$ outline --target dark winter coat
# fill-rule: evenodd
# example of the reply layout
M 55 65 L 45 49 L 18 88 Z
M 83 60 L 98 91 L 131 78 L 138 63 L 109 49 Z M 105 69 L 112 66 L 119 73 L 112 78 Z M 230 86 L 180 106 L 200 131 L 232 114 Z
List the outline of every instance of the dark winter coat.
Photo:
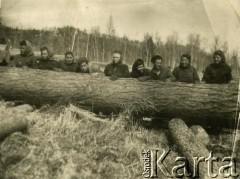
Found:
M 5 59 L 1 59 L 3 60 L 0 60 L 0 66 L 7 66 L 8 64 Z
M 11 57 L 11 62 L 10 60 L 9 66 L 18 67 L 20 68 L 25 66 L 30 67 L 32 67 L 34 62 L 36 59 L 35 55 L 34 57 L 33 49 L 29 41 L 25 41 L 26 43 L 26 50 L 25 54 L 21 55 L 23 54 L 16 55 Z
M 154 67 L 151 71 L 150 74 L 150 80 L 155 80 L 166 81 L 168 79 L 172 81 L 176 80 L 175 79 L 171 71 L 169 71 L 171 70 L 165 67 L 161 67 L 159 76 L 157 73 L 157 71 Z
M 59 66 L 59 61 L 54 60 L 54 56 L 53 53 L 50 53 L 48 58 L 47 60 L 43 60 L 42 58 L 37 59 L 34 63 L 33 68 L 37 69 L 46 70 L 54 70 L 59 69 L 60 65 Z
M 143 72 L 143 73 L 138 70 L 135 70 L 131 72 L 131 77 L 133 78 L 137 78 L 145 76 L 149 76 L 150 74 L 150 70 L 145 68 Z
M 122 63 L 123 62 L 119 62 L 116 64 L 112 63 L 107 65 L 105 68 L 104 72 L 105 76 L 116 76 L 120 78 L 126 78 L 130 77 L 128 66 Z
M 189 83 L 193 83 L 200 82 L 200 81 L 197 71 L 194 67 L 191 66 L 187 67 L 183 67 L 180 65 L 181 66 L 177 67 L 173 70 L 173 74 L 175 78 L 176 81 Z
M 203 78 L 202 80 L 206 82 L 204 83 L 215 84 L 219 84 L 228 83 L 232 80 L 232 76 L 231 69 L 225 62 L 221 62 L 223 63 L 217 64 L 214 63 L 209 65 L 206 69 L 204 73 Z
M 62 61 L 59 61 L 58 68 L 59 68 L 64 71 L 71 72 L 77 72 L 78 68 L 79 68 L 78 64 L 74 62 L 71 64 L 66 64 L 64 60 L 60 60 Z

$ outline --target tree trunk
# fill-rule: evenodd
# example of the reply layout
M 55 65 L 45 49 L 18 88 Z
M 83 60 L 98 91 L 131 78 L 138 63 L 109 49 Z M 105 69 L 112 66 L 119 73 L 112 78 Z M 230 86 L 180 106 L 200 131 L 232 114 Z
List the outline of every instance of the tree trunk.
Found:
M 26 115 L 28 115 L 28 113 L 33 111 L 35 109 L 31 106 L 26 104 L 25 105 L 21 105 L 14 107 L 10 108 L 8 108 L 12 110 L 12 117 L 7 119 L 2 120 L 0 123 L 0 140 L 4 138 L 14 132 L 21 131 L 26 129 L 28 125 L 28 120 L 26 119 Z
M 177 117 L 195 124 L 208 124 L 219 125 L 224 121 L 223 125 L 233 124 L 237 108 L 238 84 L 220 85 L 199 84 L 167 83 L 156 81 L 141 82 L 136 79 L 121 79 L 113 81 L 102 75 L 94 76 L 86 74 L 79 74 L 67 72 L 59 72 L 39 70 L 0 67 L 0 95 L 3 99 L 10 100 L 19 100 L 29 104 L 38 106 L 46 103 L 50 104 L 61 103 L 59 104 L 74 103 L 80 106 L 90 107 L 95 112 L 102 112 L 106 114 L 116 113 L 124 108 L 129 111 L 138 112 L 145 116 L 154 116 L 171 119 Z
M 207 179 L 214 178 L 208 175 L 208 171 L 207 162 L 204 160 L 208 158 L 210 154 L 207 148 L 202 144 L 200 140 L 197 140 L 197 139 L 192 132 L 187 126 L 181 119 L 173 119 L 169 122 L 168 126 L 169 128 L 169 132 L 174 144 L 175 144 L 178 151 L 178 152 L 188 160 L 190 166 L 190 170 L 191 176 L 195 176 L 197 178 Z M 204 157 L 200 163 L 199 161 L 199 166 L 195 165 L 198 163 L 194 163 L 193 157 L 198 157 L 196 158 Z M 215 169 L 214 171 L 218 171 L 216 169 L 216 163 L 214 163 Z M 217 165 L 217 169 L 219 169 L 219 165 Z
M 0 140 L 13 133 L 14 132 L 21 131 L 26 129 L 28 125 L 28 123 L 27 119 L 17 118 L 13 119 L 8 119 L 1 121 L 0 126 Z

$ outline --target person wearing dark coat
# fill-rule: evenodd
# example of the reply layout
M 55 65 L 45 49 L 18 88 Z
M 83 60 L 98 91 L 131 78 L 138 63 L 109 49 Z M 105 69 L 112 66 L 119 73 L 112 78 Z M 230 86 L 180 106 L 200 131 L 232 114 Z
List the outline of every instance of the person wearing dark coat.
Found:
M 30 42 L 26 40 L 22 40 L 21 42 L 20 40 L 20 53 L 19 55 L 15 55 L 10 58 L 13 59 L 9 62 L 8 66 L 15 67 L 20 67 L 18 68 L 27 67 L 32 67 L 34 62 L 36 59 L 36 57 L 34 55 L 32 46 Z
M 8 66 L 8 65 L 10 62 L 10 60 L 14 60 L 12 59 L 14 58 L 10 57 L 10 53 L 9 49 L 10 51 L 11 41 L 9 40 L 8 39 L 7 44 L 5 48 L 5 51 L 0 51 L 0 66 Z
M 149 76 L 147 77 L 142 77 L 141 76 L 140 81 L 151 80 L 158 80 L 166 82 L 171 82 L 175 80 L 175 79 L 172 73 L 169 68 L 167 68 L 163 66 L 162 67 L 162 62 L 163 60 L 161 56 L 159 55 L 154 55 L 151 59 L 151 61 L 153 65 L 153 67 L 151 71 Z
M 145 62 L 141 59 L 137 59 L 134 63 L 132 67 L 131 76 L 133 78 L 138 78 L 144 76 L 149 76 L 150 72 L 150 70 L 146 69 L 144 63 Z
M 77 72 L 78 68 L 78 64 L 77 64 L 75 59 L 74 56 L 73 52 L 69 51 L 68 50 L 65 54 L 65 59 L 60 61 L 59 62 L 59 66 L 58 66 L 62 71 L 71 72 Z
M 55 60 L 54 59 L 54 54 L 47 48 L 49 47 L 43 47 L 40 49 L 41 55 L 41 57 L 34 62 L 33 68 L 38 69 L 45 70 L 49 70 L 60 71 L 59 68 L 59 62 Z
M 115 51 L 113 54 L 113 56 L 112 63 L 108 64 L 105 68 L 104 72 L 105 76 L 110 76 L 110 78 L 111 80 L 115 80 L 119 78 L 126 78 L 130 77 L 130 75 L 129 71 L 128 66 L 122 63 L 122 53 L 119 51 Z
M 192 83 L 199 83 L 200 81 L 200 79 L 198 75 L 197 70 L 193 67 L 191 65 L 191 56 L 188 54 L 184 54 L 181 56 L 180 65 L 173 70 L 173 74 L 175 78 L 175 81 L 181 82 Z
M 89 60 L 85 57 L 81 57 L 78 62 L 79 66 L 77 72 L 82 73 L 93 74 L 93 73 L 97 74 L 95 73 L 100 73 L 101 71 L 99 67 L 93 66 L 89 64 Z
M 213 55 L 214 63 L 208 65 L 204 73 L 202 80 L 203 81 L 206 83 L 211 84 L 219 84 L 230 83 L 232 80 L 232 75 L 230 66 L 228 66 L 225 62 L 226 59 L 223 51 L 219 50 L 216 50 Z

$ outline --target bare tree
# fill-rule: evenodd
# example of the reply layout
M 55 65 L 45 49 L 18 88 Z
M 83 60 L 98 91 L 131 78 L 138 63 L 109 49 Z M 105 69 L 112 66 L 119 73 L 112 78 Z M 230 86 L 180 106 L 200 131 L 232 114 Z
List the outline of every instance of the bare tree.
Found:
M 144 36 L 143 47 L 143 57 L 145 60 L 146 67 L 147 66 L 149 66 L 150 58 L 154 55 L 155 45 L 153 42 L 152 36 L 148 33 L 147 32 Z
M 177 32 L 173 32 L 172 35 L 171 35 L 167 37 L 166 48 L 168 52 L 168 64 L 165 63 L 165 65 L 167 65 L 172 68 L 175 66 L 176 62 L 176 58 L 178 58 L 177 53 L 178 38 L 178 34 Z
M 190 53 L 192 60 L 192 64 L 194 64 L 199 70 L 200 65 L 201 67 L 201 62 L 199 62 L 203 59 L 199 59 L 200 45 L 201 40 L 200 39 L 200 35 L 198 34 L 190 34 L 188 37 L 188 42 L 187 46 L 189 51 L 190 51 Z
M 239 61 L 238 63 L 239 58 L 239 54 L 237 50 L 233 50 L 230 62 L 230 64 L 232 68 L 232 70 L 234 74 L 234 76 L 239 76 Z
M 110 16 L 107 23 L 107 31 L 108 35 L 113 36 L 115 36 L 116 31 L 115 31 L 113 19 L 112 15 L 110 15 Z
M 87 39 L 86 48 L 86 52 L 85 56 L 87 59 L 88 56 L 89 46 L 90 34 L 86 33 L 87 35 Z
M 214 38 L 213 47 L 213 51 L 219 50 L 221 47 L 221 41 L 219 36 L 215 36 Z
M 99 59 L 99 53 L 98 46 L 99 48 L 98 42 L 100 34 L 100 27 L 98 26 L 94 27 L 93 27 L 91 31 L 92 34 L 94 38 L 94 43 L 93 47 L 94 53 L 94 60 L 95 58 L 98 63 Z

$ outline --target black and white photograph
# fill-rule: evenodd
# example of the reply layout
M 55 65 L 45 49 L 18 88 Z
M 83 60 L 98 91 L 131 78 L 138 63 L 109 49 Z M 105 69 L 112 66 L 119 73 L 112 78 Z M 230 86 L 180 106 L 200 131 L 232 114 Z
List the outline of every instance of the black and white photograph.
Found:
M 201 179 L 224 178 L 235 179 L 240 178 L 240 120 L 239 116 L 240 92 L 240 0 L 0 0 L 0 179 L 132 179 L 157 178 L 161 179 L 176 178 L 190 179 L 197 178 Z

